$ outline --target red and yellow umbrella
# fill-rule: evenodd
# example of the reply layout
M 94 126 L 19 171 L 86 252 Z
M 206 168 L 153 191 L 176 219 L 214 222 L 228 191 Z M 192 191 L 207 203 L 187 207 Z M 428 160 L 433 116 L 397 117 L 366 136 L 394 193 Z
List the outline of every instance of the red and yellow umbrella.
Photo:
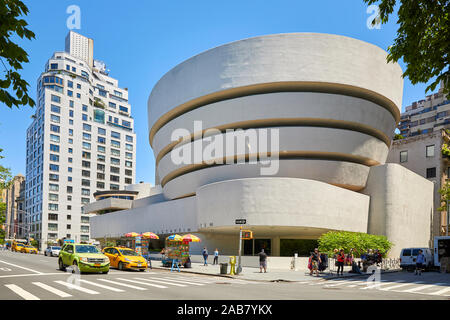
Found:
M 182 239 L 185 242 L 201 242 L 201 239 L 198 237 L 194 235 L 190 234 L 187 234 L 183 236 Z
M 159 239 L 159 236 L 152 232 L 146 232 L 141 235 L 145 238 L 152 239 Z
M 137 237 L 141 235 L 135 232 L 128 232 L 130 233 L 127 233 L 126 232 L 125 237 Z

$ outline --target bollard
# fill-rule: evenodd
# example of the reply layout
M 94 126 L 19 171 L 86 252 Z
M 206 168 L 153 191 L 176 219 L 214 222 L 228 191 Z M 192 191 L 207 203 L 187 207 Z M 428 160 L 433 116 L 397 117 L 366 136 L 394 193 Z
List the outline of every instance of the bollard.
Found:
M 235 275 L 235 271 L 236 257 L 234 256 L 230 256 L 230 275 Z

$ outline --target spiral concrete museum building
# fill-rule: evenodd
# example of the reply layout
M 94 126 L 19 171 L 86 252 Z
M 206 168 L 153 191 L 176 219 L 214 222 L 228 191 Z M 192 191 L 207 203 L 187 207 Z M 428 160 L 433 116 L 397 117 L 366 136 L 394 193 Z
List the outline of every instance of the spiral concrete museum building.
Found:
M 374 45 L 344 36 L 310 33 L 295 33 L 261 36 L 225 44 L 197 55 L 176 66 L 161 78 L 153 88 L 148 101 L 149 140 L 156 160 L 155 186 L 144 197 L 132 199 L 118 211 L 97 215 L 91 219 L 91 238 L 116 237 L 131 231 L 139 232 L 152 231 L 163 235 L 175 233 L 194 233 L 200 236 L 202 243 L 192 245 L 191 253 L 205 246 L 211 251 L 217 247 L 223 255 L 236 254 L 238 244 L 236 219 L 247 219 L 247 229 L 252 229 L 255 239 L 266 239 L 271 256 L 279 256 L 283 239 L 316 239 L 328 230 L 341 230 L 385 235 L 395 244 L 390 255 L 397 256 L 401 248 L 407 246 L 428 246 L 430 238 L 430 221 L 433 210 L 433 183 L 399 165 L 385 163 L 396 124 L 399 120 L 403 87 L 402 70 L 398 64 L 386 62 L 387 52 Z M 218 147 L 206 162 L 204 158 L 196 160 L 196 150 L 205 150 L 214 142 Z M 227 143 L 238 137 L 238 131 L 246 137 L 244 148 Z M 266 154 L 257 151 L 264 139 L 269 140 Z M 99 202 L 85 206 L 85 210 L 94 214 Z M 263 174 L 264 169 L 277 162 L 270 174 Z M 256 132 L 257 140 L 246 134 L 251 131 Z M 190 161 L 177 161 L 188 154 Z M 277 150 L 269 149 L 275 141 Z

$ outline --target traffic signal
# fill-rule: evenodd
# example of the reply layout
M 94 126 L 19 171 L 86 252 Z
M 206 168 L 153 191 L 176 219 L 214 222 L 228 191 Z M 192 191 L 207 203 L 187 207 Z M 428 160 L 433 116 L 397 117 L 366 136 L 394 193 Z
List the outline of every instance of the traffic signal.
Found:
M 252 231 L 248 230 L 242 230 L 242 239 L 247 240 L 249 240 L 253 238 L 253 236 Z

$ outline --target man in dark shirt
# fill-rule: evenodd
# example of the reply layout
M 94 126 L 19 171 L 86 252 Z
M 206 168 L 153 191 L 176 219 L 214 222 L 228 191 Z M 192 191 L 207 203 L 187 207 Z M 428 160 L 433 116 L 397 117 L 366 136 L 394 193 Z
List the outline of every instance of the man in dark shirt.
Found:
M 262 273 L 262 269 L 264 269 L 265 274 L 266 273 L 267 265 L 267 255 L 264 251 L 264 249 L 261 249 L 261 252 L 258 254 L 260 263 L 260 273 Z

